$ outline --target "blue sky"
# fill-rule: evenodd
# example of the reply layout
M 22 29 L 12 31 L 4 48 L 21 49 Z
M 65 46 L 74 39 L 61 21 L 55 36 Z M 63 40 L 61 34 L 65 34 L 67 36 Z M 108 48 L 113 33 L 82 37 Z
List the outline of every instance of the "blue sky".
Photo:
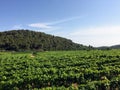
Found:
M 72 40 L 75 42 L 86 45 L 99 46 L 110 46 L 116 44 L 120 44 L 120 0 L 0 0 L 0 31 L 10 30 L 17 29 L 27 29 L 44 32 L 50 34 L 58 36 L 61 36 Z

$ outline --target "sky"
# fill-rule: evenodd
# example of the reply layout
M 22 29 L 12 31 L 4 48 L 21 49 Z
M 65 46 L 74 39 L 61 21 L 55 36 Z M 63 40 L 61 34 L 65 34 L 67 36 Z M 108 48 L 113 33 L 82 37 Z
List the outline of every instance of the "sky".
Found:
M 48 34 L 52 34 L 52 35 L 64 37 L 72 40 L 73 42 L 85 45 L 91 45 L 96 47 L 101 46 L 109 46 L 113 45 L 120 44 L 120 0 L 0 0 L 0 31 L 13 30 L 23 29 L 27 29 L 42 32 L 44 32 Z

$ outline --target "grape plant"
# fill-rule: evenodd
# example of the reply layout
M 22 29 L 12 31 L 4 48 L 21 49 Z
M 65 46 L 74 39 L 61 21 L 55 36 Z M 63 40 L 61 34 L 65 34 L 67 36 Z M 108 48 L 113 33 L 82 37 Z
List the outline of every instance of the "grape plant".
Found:
M 33 53 L 25 52 L 0 52 L 0 90 L 119 90 L 120 88 L 120 50 L 82 50 L 80 51 L 49 51 Z

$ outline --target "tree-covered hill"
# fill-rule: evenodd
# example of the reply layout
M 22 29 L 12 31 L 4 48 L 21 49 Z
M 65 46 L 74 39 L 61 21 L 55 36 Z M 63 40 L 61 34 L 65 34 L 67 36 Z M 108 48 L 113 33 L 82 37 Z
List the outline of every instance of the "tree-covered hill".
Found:
M 0 50 L 5 50 L 16 51 L 20 51 L 35 50 L 41 51 L 52 50 L 77 50 L 92 49 L 92 47 L 90 46 L 88 47 L 81 44 L 77 44 L 72 42 L 71 40 L 64 38 L 60 37 L 47 34 L 41 32 L 37 32 L 28 30 L 10 30 L 12 31 L 8 31 L 0 32 Z
M 116 49 L 120 49 L 120 45 L 114 45 L 109 48 Z
M 120 45 L 115 45 L 111 46 L 105 46 L 97 47 L 97 49 L 104 50 L 116 49 L 120 49 Z

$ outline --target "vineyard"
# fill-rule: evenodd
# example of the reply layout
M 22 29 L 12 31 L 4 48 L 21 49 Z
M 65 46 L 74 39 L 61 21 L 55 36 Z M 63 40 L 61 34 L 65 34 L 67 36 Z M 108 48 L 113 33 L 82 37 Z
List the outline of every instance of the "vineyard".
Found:
M 13 52 L 0 52 L 0 90 L 120 90 L 120 50 L 91 50 L 85 51 L 52 51 L 27 53 Z

